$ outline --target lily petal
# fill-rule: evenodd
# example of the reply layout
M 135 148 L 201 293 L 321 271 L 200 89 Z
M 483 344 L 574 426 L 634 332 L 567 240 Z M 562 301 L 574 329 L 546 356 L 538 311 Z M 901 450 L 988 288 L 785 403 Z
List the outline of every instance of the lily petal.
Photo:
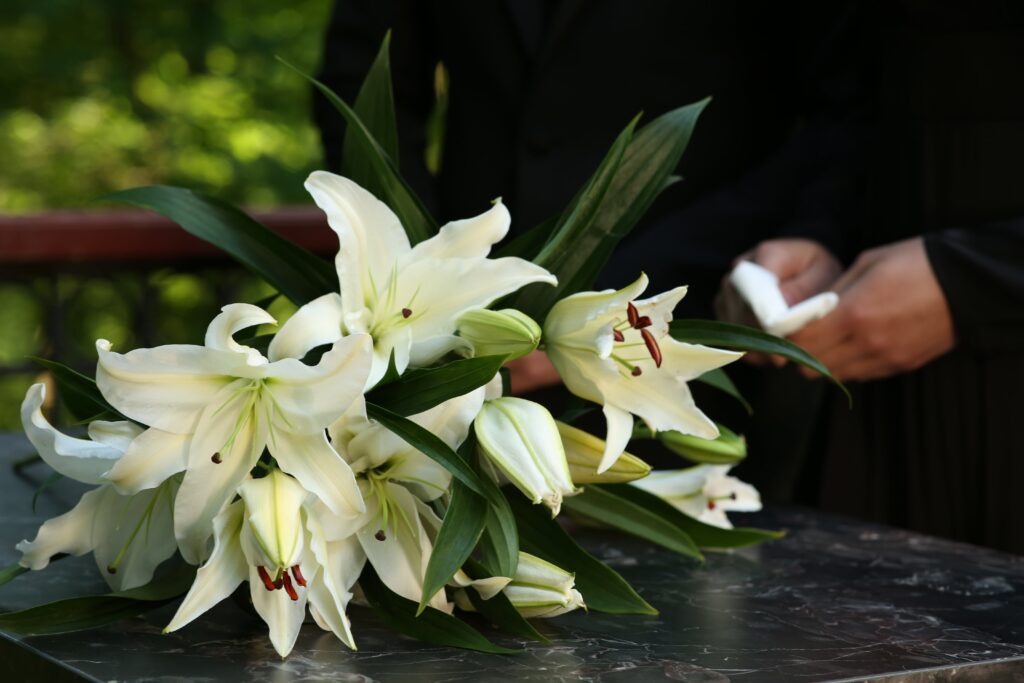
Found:
M 287 358 L 268 365 L 266 369 L 265 390 L 271 394 L 275 410 L 274 423 L 282 422 L 289 430 L 307 434 L 321 431 L 340 417 L 356 397 L 362 395 L 370 365 L 371 339 L 366 335 L 353 335 L 338 340 L 316 366 L 309 366 L 294 358 Z
M 269 445 L 270 451 L 284 471 L 295 477 L 304 489 L 316 495 L 336 515 L 351 517 L 361 514 L 366 509 L 351 467 L 331 446 L 324 431 L 311 435 L 296 434 L 283 429 L 273 429 Z
M 409 240 L 397 217 L 386 204 L 349 179 L 322 171 L 315 171 L 308 178 L 304 186 L 326 215 L 330 226 L 339 236 L 339 250 L 336 261 L 343 307 L 346 313 L 358 316 L 383 290 L 401 258 L 411 250 Z M 363 332 L 368 330 L 359 329 L 350 331 Z
M 385 487 L 395 516 L 390 519 L 382 541 L 377 535 L 380 528 L 370 525 L 360 530 L 357 537 L 367 556 L 383 583 L 394 592 L 412 601 L 419 602 L 423 592 L 423 581 L 430 554 L 431 544 L 420 521 L 415 500 L 411 493 L 399 485 L 388 483 Z M 432 607 L 447 612 L 451 612 L 443 588 L 427 603 Z
M 205 346 L 209 348 L 243 354 L 246 356 L 248 365 L 259 365 L 267 362 L 265 358 L 256 350 L 250 347 L 238 344 L 233 338 L 234 334 L 244 329 L 264 324 L 276 324 L 277 321 L 264 310 L 254 305 L 242 303 L 234 303 L 223 306 L 221 313 L 212 320 L 207 329 L 205 337 Z
M 606 404 L 603 409 L 607 424 L 607 432 L 604 450 L 601 461 L 597 469 L 599 475 L 610 469 L 624 452 L 632 436 L 633 424 L 633 415 L 611 404 Z
M 169 345 L 146 349 L 137 349 L 125 354 L 113 353 L 107 340 L 97 340 L 99 359 L 96 374 L 96 382 L 102 394 L 114 407 L 127 416 L 146 425 L 176 433 L 185 434 L 193 432 L 204 408 L 222 388 L 232 381 L 231 372 L 239 363 L 239 354 L 190 345 Z
M 326 344 L 332 344 L 342 337 L 343 311 L 341 297 L 336 293 L 329 293 L 311 301 L 299 308 L 284 324 L 275 335 L 268 348 L 268 356 L 271 362 L 287 358 L 302 359 L 309 351 L 318 346 Z
M 454 258 L 482 259 L 487 257 L 493 245 L 502 240 L 510 229 L 511 217 L 508 210 L 499 197 L 489 210 L 473 218 L 453 221 L 440 228 L 438 234 L 420 243 L 413 248 L 410 260 L 425 258 L 443 259 Z
M 249 570 L 250 593 L 254 608 L 268 626 L 271 643 L 282 658 L 287 657 L 293 648 L 305 617 L 307 597 L 307 590 L 298 590 L 298 600 L 292 600 L 285 590 L 267 591 L 259 576 L 257 567 L 250 565 Z
M 128 495 L 142 490 L 156 487 L 175 474 L 184 471 L 187 465 L 191 436 L 172 433 L 150 428 L 132 440 L 124 454 L 103 477 L 108 480 L 123 494 Z
M 90 439 L 95 442 L 100 443 L 122 452 L 126 452 L 132 441 L 142 433 L 145 429 L 130 421 L 108 421 L 96 420 L 88 424 L 87 431 Z
M 346 613 L 347 604 L 351 598 L 350 588 L 357 581 L 366 557 L 355 535 L 337 542 L 327 542 L 324 538 L 315 515 L 309 515 L 310 538 L 309 544 L 317 562 L 321 567 L 319 576 L 311 582 L 308 593 L 312 612 L 319 617 L 320 625 L 333 632 L 338 638 L 352 649 L 356 647 L 351 631 L 351 625 Z
M 111 487 L 104 487 L 103 499 L 95 511 L 93 524 L 94 556 L 97 566 L 110 587 L 117 591 L 130 589 L 149 583 L 157 567 L 174 554 L 177 548 L 173 532 L 172 508 L 177 482 L 172 480 L 159 487 L 130 496 L 122 496 Z
M 256 463 L 267 441 L 268 419 L 251 414 L 245 415 L 244 410 L 249 399 L 248 392 L 238 390 L 245 387 L 247 380 L 240 380 L 225 388 L 204 410 L 189 449 L 188 467 L 175 501 L 175 533 L 183 556 L 188 563 L 197 564 L 205 557 L 213 519 L 234 494 L 238 486 Z
M 41 408 L 46 396 L 46 386 L 41 383 L 30 386 L 21 407 L 21 420 L 27 437 L 44 461 L 60 474 L 88 484 L 102 484 L 102 475 L 121 457 L 123 450 L 97 442 L 69 437 L 58 431 L 50 424 L 42 413 Z
M 33 541 L 23 540 L 16 545 L 16 549 L 23 554 L 18 564 L 33 570 L 41 570 L 47 566 L 54 555 L 62 553 L 78 556 L 93 550 L 93 525 L 97 509 L 105 498 L 112 493 L 108 487 L 100 487 L 84 494 L 74 508 L 64 514 L 46 521 L 39 529 Z
M 214 548 L 209 560 L 198 570 L 195 581 L 164 632 L 176 631 L 189 623 L 229 596 L 248 577 L 246 561 L 239 542 L 239 533 L 242 525 L 243 505 L 239 500 L 223 509 L 214 520 Z

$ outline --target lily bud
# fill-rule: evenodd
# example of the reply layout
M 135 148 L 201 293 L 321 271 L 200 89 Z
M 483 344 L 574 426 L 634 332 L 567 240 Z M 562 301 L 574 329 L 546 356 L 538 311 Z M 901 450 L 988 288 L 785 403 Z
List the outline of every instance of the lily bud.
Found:
M 541 328 L 532 318 L 515 309 L 505 309 L 498 311 L 483 309 L 476 309 L 463 314 L 459 319 L 457 328 L 460 336 L 472 344 L 477 355 L 505 355 L 510 360 L 524 356 L 536 349 L 541 339 Z
M 557 616 L 585 606 L 582 596 L 574 587 L 574 575 L 542 559 L 520 551 L 517 570 L 511 582 L 504 588 L 503 592 L 520 614 L 527 618 L 544 618 Z
M 624 452 L 609 469 L 599 474 L 597 469 L 601 461 L 606 446 L 604 441 L 586 432 L 559 421 L 556 421 L 565 452 L 572 480 L 575 484 L 608 483 L 620 483 L 632 481 L 644 477 L 651 471 L 651 467 L 642 460 L 628 453 Z
M 560 434 L 553 418 L 546 408 L 536 403 L 515 397 L 503 397 L 485 402 L 474 423 L 475 433 L 481 450 L 500 471 L 535 504 L 542 503 L 551 509 L 553 517 L 559 513 L 563 497 L 577 492 L 573 484 Z
M 241 535 L 245 544 L 251 538 L 253 558 L 258 558 L 256 564 L 267 568 L 271 575 L 297 565 L 302 555 L 304 539 L 301 508 L 307 496 L 306 490 L 293 478 L 276 469 L 265 477 L 246 480 L 239 488 L 239 493 L 244 502 L 247 530 Z
M 704 464 L 734 464 L 744 459 L 747 454 L 746 442 L 744 437 L 733 432 L 722 425 L 718 425 L 720 433 L 718 438 L 711 440 L 704 439 L 674 431 L 657 432 L 656 438 L 671 451 L 695 463 Z

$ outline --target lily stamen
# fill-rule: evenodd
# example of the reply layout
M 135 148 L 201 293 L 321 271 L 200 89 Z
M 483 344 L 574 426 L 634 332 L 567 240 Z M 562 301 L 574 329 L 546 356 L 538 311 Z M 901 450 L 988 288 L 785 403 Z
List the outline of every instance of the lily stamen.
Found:
M 211 461 L 215 464 L 219 464 L 223 463 L 221 454 L 218 451 L 211 456 Z
M 631 302 L 627 303 L 627 316 L 630 326 L 635 328 L 639 319 L 639 314 L 637 309 L 635 305 Z
M 624 342 L 625 340 L 624 334 L 618 329 L 613 329 L 613 337 L 616 342 Z
M 648 316 L 640 316 L 633 327 L 636 329 L 642 329 L 648 327 L 652 325 L 652 319 Z
M 413 312 L 410 308 L 406 307 L 405 307 L 401 309 L 402 318 L 407 319 L 411 317 Z
M 292 601 L 297 601 L 299 597 L 290 577 L 287 570 L 284 570 L 282 574 L 285 590 Z
M 657 367 L 660 368 L 662 364 L 663 357 L 659 346 L 654 336 L 650 331 L 651 330 L 645 328 L 640 330 L 643 339 L 649 352 Z
M 296 582 L 302 587 L 306 587 L 307 583 L 305 579 L 300 570 L 299 565 L 294 565 L 291 569 L 292 574 L 294 577 Z
M 264 585 L 267 591 L 272 591 L 277 588 L 274 581 L 271 578 L 268 572 L 264 566 L 260 565 L 257 569 L 258 574 Z

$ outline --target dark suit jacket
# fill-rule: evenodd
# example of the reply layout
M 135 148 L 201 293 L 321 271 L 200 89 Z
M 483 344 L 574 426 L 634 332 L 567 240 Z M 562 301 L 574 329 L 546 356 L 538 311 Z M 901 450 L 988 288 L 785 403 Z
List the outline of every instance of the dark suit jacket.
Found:
M 605 272 L 602 285 L 623 286 L 644 269 L 651 277 L 653 291 L 690 283 L 686 314 L 711 316 L 710 302 L 733 256 L 766 237 L 785 233 L 813 236 L 842 252 L 842 221 L 853 216 L 849 202 L 855 152 L 856 82 L 849 73 L 848 18 L 839 4 L 810 2 L 752 3 L 732 1 L 486 0 L 477 1 L 339 0 L 327 36 L 321 78 L 346 98 L 352 99 L 387 27 L 393 28 L 392 65 L 399 115 L 402 170 L 442 221 L 483 212 L 491 199 L 501 195 L 513 214 L 513 235 L 560 211 L 592 172 L 619 131 L 641 110 L 647 118 L 712 95 L 678 171 L 686 180 L 667 192 Z M 423 164 L 424 126 L 433 103 L 433 70 L 441 60 L 450 74 L 450 97 L 442 172 L 432 179 Z M 337 167 L 343 131 L 337 114 L 321 101 L 316 109 L 330 166 Z

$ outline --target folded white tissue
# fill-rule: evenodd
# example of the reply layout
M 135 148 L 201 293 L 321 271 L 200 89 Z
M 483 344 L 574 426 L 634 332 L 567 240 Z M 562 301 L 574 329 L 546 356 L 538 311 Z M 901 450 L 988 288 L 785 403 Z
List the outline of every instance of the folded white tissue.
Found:
M 742 261 L 735 267 L 730 275 L 730 281 L 739 294 L 747 301 L 762 328 L 769 333 L 778 336 L 787 336 L 796 332 L 810 322 L 822 318 L 834 309 L 838 302 L 838 295 L 833 292 L 823 292 L 789 307 L 780 289 L 778 277 L 770 271 L 750 261 Z

